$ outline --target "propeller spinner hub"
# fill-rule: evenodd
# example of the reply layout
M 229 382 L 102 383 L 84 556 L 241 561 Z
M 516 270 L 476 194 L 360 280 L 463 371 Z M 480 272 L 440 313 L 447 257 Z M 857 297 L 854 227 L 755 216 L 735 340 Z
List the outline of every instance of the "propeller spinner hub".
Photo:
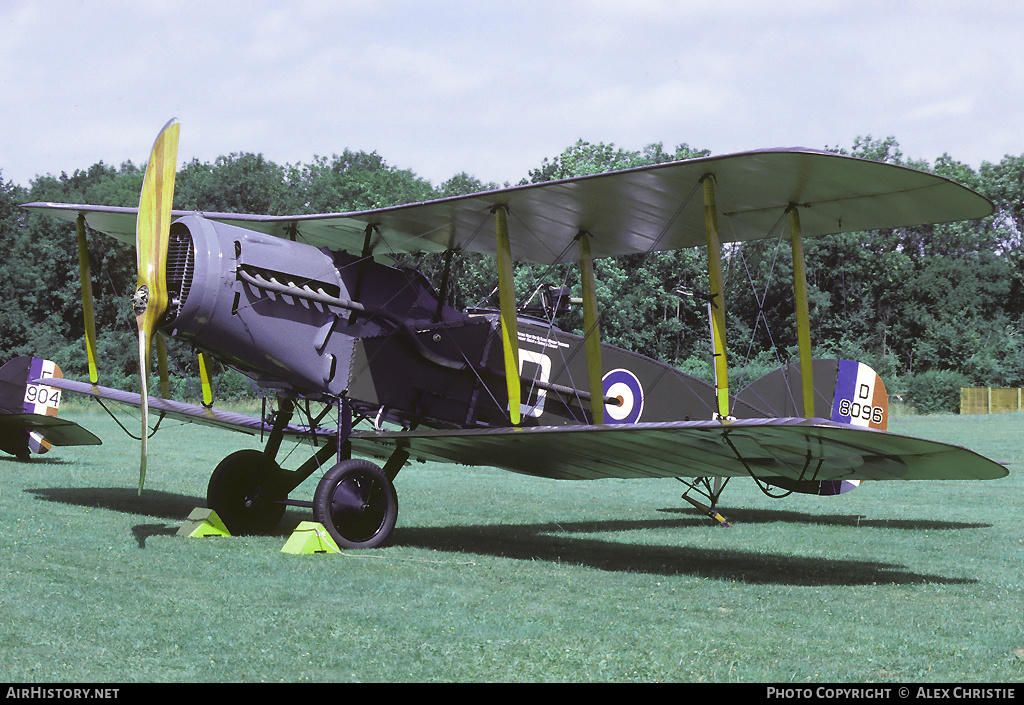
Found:
M 147 285 L 141 285 L 138 289 L 132 296 L 131 300 L 133 308 L 134 315 L 138 317 L 143 315 L 148 305 L 149 297 L 149 289 Z

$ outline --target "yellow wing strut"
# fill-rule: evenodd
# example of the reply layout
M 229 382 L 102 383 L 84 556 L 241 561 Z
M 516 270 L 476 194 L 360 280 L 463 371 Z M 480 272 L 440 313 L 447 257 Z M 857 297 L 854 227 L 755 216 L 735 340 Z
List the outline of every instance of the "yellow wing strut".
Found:
M 519 372 L 517 314 L 510 244 L 505 207 L 499 206 L 494 209 L 496 221 L 497 259 L 499 286 L 499 299 L 503 353 L 508 395 L 510 419 L 513 425 L 519 425 L 521 420 L 521 389 Z
M 165 399 L 169 399 L 169 385 L 168 362 L 166 343 L 164 337 L 160 334 L 156 334 L 154 338 L 156 346 L 161 398 Z
M 583 307 L 585 351 L 586 355 L 593 424 L 604 424 L 604 397 L 602 379 L 601 345 L 596 294 L 596 283 L 589 241 L 589 233 L 581 232 L 579 236 L 580 246 L 580 261 Z
M 791 243 L 793 258 L 793 279 L 798 340 L 799 359 L 801 375 L 804 418 L 812 418 L 814 414 L 814 395 L 812 358 L 810 336 L 809 313 L 805 264 L 802 243 L 802 235 L 798 208 L 794 205 L 789 207 Z
M 721 417 L 729 416 L 728 366 L 726 352 L 725 305 L 720 246 L 713 178 L 710 174 L 702 178 L 703 184 L 705 221 L 712 316 L 713 349 L 718 412 Z
M 84 215 L 79 215 L 76 222 L 77 238 L 84 324 L 90 383 L 98 384 L 98 372 L 96 358 L 95 318 L 91 282 L 91 273 L 87 248 Z
M 198 355 L 198 361 L 202 391 L 203 402 L 203 406 L 208 408 L 212 406 L 213 400 L 212 389 L 212 385 L 208 360 L 205 353 L 201 352 Z

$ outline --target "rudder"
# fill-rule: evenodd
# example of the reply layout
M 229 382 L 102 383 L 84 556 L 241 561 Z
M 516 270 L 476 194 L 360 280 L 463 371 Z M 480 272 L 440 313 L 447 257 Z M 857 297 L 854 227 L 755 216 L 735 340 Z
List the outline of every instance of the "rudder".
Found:
M 884 383 L 876 372 L 866 364 L 842 359 L 813 360 L 815 408 L 811 416 L 859 427 L 886 431 L 889 415 L 888 398 Z M 779 417 L 802 417 L 801 371 L 798 363 L 791 363 L 765 375 L 744 388 L 736 398 L 767 409 Z M 782 478 L 761 478 L 771 484 L 790 491 L 825 496 L 832 496 L 845 493 L 859 487 L 860 481 L 853 480 L 807 481 Z
M 50 378 L 62 378 L 63 374 L 58 365 L 52 361 L 30 356 L 20 356 L 9 361 L 0 368 L 0 414 L 34 414 L 53 417 L 57 417 L 61 396 L 61 390 L 31 380 Z M 19 457 L 26 457 L 29 451 L 39 454 L 47 452 L 52 445 L 41 432 L 22 429 L 23 437 L 18 434 L 5 434 L 3 449 Z

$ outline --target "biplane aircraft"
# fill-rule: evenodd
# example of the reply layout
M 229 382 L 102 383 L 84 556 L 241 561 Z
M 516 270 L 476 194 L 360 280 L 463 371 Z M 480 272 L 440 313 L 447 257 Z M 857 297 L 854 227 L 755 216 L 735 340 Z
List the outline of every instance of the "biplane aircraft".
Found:
M 393 482 L 403 465 L 414 460 L 495 467 L 554 479 L 679 478 L 688 486 L 684 498 L 725 524 L 715 507 L 729 478 L 750 477 L 764 488 L 819 494 L 840 494 L 864 480 L 991 479 L 1007 475 L 1003 466 L 961 447 L 888 433 L 885 386 L 870 368 L 848 360 L 812 360 L 802 248 L 805 236 L 981 218 L 993 212 L 989 200 L 945 178 L 901 167 L 803 149 L 768 150 L 682 161 L 360 212 L 281 216 L 171 211 L 179 125 L 172 119 L 153 147 L 138 209 L 34 202 L 25 208 L 77 223 L 91 381 L 50 381 L 63 389 L 141 406 L 144 440 L 150 413 L 267 435 L 265 449 L 232 452 L 211 473 L 206 499 L 233 533 L 264 532 L 276 526 L 288 505 L 308 507 L 343 548 L 368 548 L 384 543 L 396 523 L 398 504 Z M 715 384 L 706 383 L 652 359 L 600 342 L 593 259 L 691 247 L 708 248 Z M 779 222 L 790 227 L 800 359 L 734 395 L 728 385 L 720 244 L 767 237 Z M 137 246 L 140 286 L 134 297 L 139 333 L 141 394 L 97 386 L 86 227 Z M 446 303 L 444 276 L 438 292 L 420 272 L 379 262 L 377 256 L 406 253 L 486 252 L 496 260 L 499 305 L 494 309 L 456 310 Z M 204 403 L 190 404 L 147 395 L 153 335 L 180 338 L 199 350 Z M 257 418 L 212 408 L 207 369 L 211 355 L 276 394 L 275 411 Z M 542 305 L 529 310 L 517 304 L 513 288 L 513 262 L 552 264 L 576 261 L 581 269 L 581 292 L 547 289 Z M 276 457 L 285 437 L 308 442 L 313 452 L 296 470 L 281 468 Z M 555 318 L 575 301 L 583 306 L 583 336 L 560 329 Z M 311 500 L 290 498 L 290 493 L 314 473 L 322 473 Z M 143 439 L 139 491 L 145 479 L 147 448 Z
M 71 420 L 57 418 L 62 391 L 49 385 L 49 381 L 62 378 L 61 368 L 51 361 L 29 356 L 20 356 L 9 361 L 0 368 L 0 450 L 27 461 L 33 453 L 44 454 L 53 446 L 100 445 L 100 439 Z

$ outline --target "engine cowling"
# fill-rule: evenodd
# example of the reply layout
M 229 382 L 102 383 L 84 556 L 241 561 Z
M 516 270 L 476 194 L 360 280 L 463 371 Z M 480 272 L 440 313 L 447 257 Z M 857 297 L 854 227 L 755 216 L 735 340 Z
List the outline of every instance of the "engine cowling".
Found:
M 268 280 L 323 292 L 332 297 L 346 299 L 349 295 L 331 256 L 315 247 L 192 215 L 173 222 L 168 253 L 169 308 L 161 329 L 173 337 L 181 338 L 251 376 L 266 387 L 292 391 L 315 398 L 322 395 L 338 395 L 348 383 L 353 350 L 353 337 L 335 332 L 339 314 L 323 304 L 288 295 L 275 294 L 243 281 L 239 273 L 245 271 Z

